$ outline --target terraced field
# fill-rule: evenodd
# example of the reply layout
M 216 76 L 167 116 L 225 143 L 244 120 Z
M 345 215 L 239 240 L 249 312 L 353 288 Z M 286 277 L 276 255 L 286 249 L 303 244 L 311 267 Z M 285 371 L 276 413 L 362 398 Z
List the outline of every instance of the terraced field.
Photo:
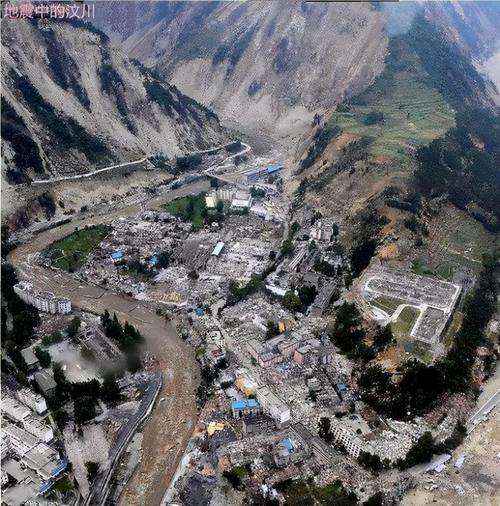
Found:
M 374 137 L 375 141 L 371 144 L 371 153 L 376 156 L 380 156 L 391 159 L 403 160 L 419 146 L 425 144 L 442 135 L 455 124 L 454 113 L 439 92 L 424 82 L 400 73 L 391 82 L 390 89 L 367 105 L 351 105 L 349 112 L 335 112 L 329 122 L 340 127 L 345 132 Z M 365 124 L 366 115 L 373 111 L 382 112 L 385 121 L 369 125 Z

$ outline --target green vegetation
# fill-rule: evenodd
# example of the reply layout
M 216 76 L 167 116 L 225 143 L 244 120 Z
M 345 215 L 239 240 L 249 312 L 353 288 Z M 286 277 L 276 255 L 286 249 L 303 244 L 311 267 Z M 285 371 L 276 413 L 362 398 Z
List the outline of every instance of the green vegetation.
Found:
M 52 135 L 53 140 L 63 149 L 75 149 L 84 154 L 91 163 L 95 163 L 112 159 L 111 153 L 104 143 L 96 137 L 88 132 L 74 119 L 65 115 L 56 109 L 44 99 L 30 81 L 25 76 L 19 76 L 16 72 L 11 72 L 11 76 L 17 88 L 28 105 L 31 111 L 42 125 L 47 128 Z
M 194 228 L 199 228 L 203 226 L 207 213 L 204 194 L 200 194 L 195 196 L 191 195 L 184 197 L 178 198 L 161 206 L 163 210 L 186 221 L 191 221 Z
M 393 381 L 393 375 L 378 365 L 371 365 L 363 370 L 358 381 L 362 399 L 379 412 L 394 418 L 403 418 L 424 412 L 445 392 L 467 392 L 473 384 L 471 380 L 472 369 L 475 361 L 477 348 L 482 345 L 491 346 L 484 333 L 487 325 L 496 310 L 499 290 L 500 264 L 500 253 L 496 251 L 484 258 L 483 269 L 480 276 L 477 288 L 467 301 L 465 305 L 462 323 L 453 343 L 445 357 L 430 365 L 414 360 L 405 363 L 397 372 L 398 382 Z
M 397 319 L 391 323 L 391 328 L 394 335 L 397 339 L 408 337 L 421 311 L 413 307 L 407 306 L 402 309 Z
M 314 484 L 312 480 L 288 480 L 277 483 L 274 487 L 286 496 L 285 506 L 353 506 L 357 504 L 357 496 L 352 492 L 348 492 L 339 480 L 324 486 L 318 486 Z
M 213 65 L 217 65 L 226 60 L 230 62 L 231 68 L 237 65 L 252 40 L 255 29 L 255 27 L 252 27 L 241 35 L 237 36 L 232 42 L 220 45 L 215 52 L 212 61 Z
M 489 230 L 495 232 L 500 230 L 500 201 L 498 189 L 500 185 L 500 175 L 498 168 L 500 161 L 500 149 L 497 142 L 500 137 L 500 117 L 489 110 L 476 108 L 467 108 L 457 113 L 457 127 L 448 131 L 445 136 L 434 140 L 427 146 L 421 147 L 417 153 L 418 168 L 415 172 L 414 185 L 425 197 L 430 198 L 445 195 L 458 209 L 465 209 Z
M 110 232 L 110 228 L 105 225 L 94 225 L 96 226 L 87 227 L 77 230 L 64 238 L 51 244 L 48 249 L 48 254 L 52 259 L 55 267 L 71 272 L 73 272 L 82 266 L 87 257 Z
M 370 304 L 383 310 L 390 316 L 395 312 L 398 306 L 405 303 L 403 300 L 388 296 L 378 296 L 370 301 Z
M 422 275 L 433 275 L 434 271 L 429 267 L 423 263 L 420 259 L 415 259 L 412 263 L 412 271 L 417 274 Z
M 8 103 L 4 97 L 1 97 L 1 133 L 2 139 L 9 142 L 14 152 L 13 165 L 15 166 L 7 169 L 7 177 L 10 183 L 17 184 L 28 182 L 29 178 L 26 171 L 31 168 L 37 173 L 40 174 L 44 172 L 44 167 L 37 144 L 34 141 L 24 121 L 16 112 L 12 106 Z
M 445 34 L 439 32 L 435 25 L 426 19 L 423 14 L 418 14 L 415 18 L 411 28 L 406 37 L 410 45 L 418 56 L 421 64 L 429 76 L 431 82 L 435 89 L 439 90 L 450 104 L 459 109 L 465 104 L 471 105 L 481 103 L 481 98 L 485 96 L 486 88 L 484 80 L 465 54 L 454 44 L 450 42 Z
M 39 31 L 45 41 L 48 61 L 51 72 L 55 82 L 65 90 L 71 90 L 83 106 L 89 110 L 90 102 L 86 91 L 81 84 L 81 75 L 76 63 L 67 51 L 64 45 L 56 37 L 51 28 Z
M 347 112 L 335 112 L 327 124 L 340 128 L 344 132 L 370 137 L 374 139 L 369 149 L 371 154 L 401 161 L 411 156 L 413 148 L 427 143 L 443 134 L 454 125 L 454 115 L 441 94 L 425 79 L 421 68 L 414 56 L 401 40 L 393 38 L 390 43 L 390 54 L 384 72 L 370 88 L 350 102 Z
M 249 466 L 237 466 L 232 468 L 232 469 L 228 471 L 224 471 L 223 476 L 230 482 L 234 489 L 242 490 L 243 486 L 243 480 L 250 474 L 250 470 Z
M 176 163 L 174 171 L 175 174 L 179 174 L 185 172 L 196 169 L 202 162 L 202 158 L 201 154 L 194 154 L 181 156 L 176 157 Z
M 467 433 L 466 427 L 461 422 L 457 422 L 455 427 L 451 436 L 446 439 L 441 443 L 437 443 L 431 433 L 427 431 L 413 445 L 408 452 L 404 460 L 398 460 L 397 465 L 400 469 L 405 469 L 423 463 L 430 461 L 434 454 L 449 453 L 459 446 L 463 441 Z
M 299 173 L 310 167 L 318 158 L 323 152 L 332 139 L 340 133 L 340 129 L 336 126 L 327 123 L 326 125 L 317 129 L 314 135 L 305 158 L 300 162 L 299 169 Z
M 54 485 L 53 488 L 64 494 L 74 489 L 74 485 L 67 475 L 65 475 L 57 481 Z

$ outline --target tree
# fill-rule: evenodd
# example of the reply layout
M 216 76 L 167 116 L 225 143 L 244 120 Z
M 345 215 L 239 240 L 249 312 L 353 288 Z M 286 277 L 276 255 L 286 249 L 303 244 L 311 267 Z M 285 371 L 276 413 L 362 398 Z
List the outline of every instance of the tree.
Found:
M 89 461 L 84 463 L 87 471 L 87 479 L 90 485 L 92 483 L 97 475 L 99 470 L 99 463 L 97 462 Z
M 285 307 L 291 311 L 295 312 L 300 310 L 302 306 L 302 303 L 299 296 L 295 292 L 293 289 L 289 289 L 285 294 L 282 302 L 284 307 Z
M 331 429 L 331 421 L 329 418 L 325 417 L 321 417 L 318 423 L 318 435 L 323 439 L 328 442 L 331 442 L 333 439 L 333 433 Z
M 188 272 L 188 278 L 193 280 L 197 280 L 199 277 L 199 275 L 197 271 L 193 269 Z
M 74 413 L 75 423 L 81 425 L 90 420 L 96 416 L 95 401 L 92 397 L 82 397 L 74 401 Z
M 405 460 L 405 467 L 411 467 L 418 464 L 430 461 L 436 450 L 433 435 L 427 430 L 417 441 L 410 449 L 407 454 Z
M 373 343 L 376 347 L 380 349 L 384 349 L 387 345 L 393 341 L 393 336 L 392 331 L 390 325 L 386 325 L 385 327 L 379 327 L 376 333 L 373 338 Z
M 81 322 L 80 318 L 76 316 L 71 320 L 71 321 L 67 327 L 66 330 L 67 334 L 70 339 L 76 337 L 77 334 L 80 328 Z
M 51 356 L 49 352 L 38 347 L 34 347 L 34 353 L 38 359 L 42 368 L 46 368 L 50 366 L 51 362 Z
M 279 334 L 279 325 L 273 321 L 269 320 L 267 323 L 266 339 L 269 339 Z
M 121 398 L 120 389 L 114 374 L 109 373 L 104 376 L 104 380 L 101 389 L 101 398 L 107 403 L 111 403 L 119 401 Z

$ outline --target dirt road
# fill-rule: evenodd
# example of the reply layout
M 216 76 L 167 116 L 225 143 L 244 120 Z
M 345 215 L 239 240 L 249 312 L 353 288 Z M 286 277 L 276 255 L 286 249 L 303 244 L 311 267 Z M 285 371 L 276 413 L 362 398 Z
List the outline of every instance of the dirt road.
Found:
M 145 425 L 143 448 L 143 459 L 122 494 L 121 504 L 129 506 L 148 506 L 159 505 L 186 447 L 197 417 L 195 395 L 198 379 L 198 369 L 193 350 L 177 336 L 174 327 L 149 308 L 148 303 L 81 282 L 65 272 L 57 272 L 41 267 L 34 262 L 34 256 L 55 241 L 84 226 L 108 222 L 119 216 L 127 216 L 138 211 L 140 206 L 134 205 L 115 211 L 69 223 L 36 235 L 30 242 L 20 245 L 8 255 L 8 261 L 16 267 L 20 278 L 30 279 L 37 287 L 48 290 L 71 299 L 73 305 L 84 310 L 101 313 L 106 309 L 116 313 L 121 322 L 126 320 L 138 327 L 146 340 L 146 346 L 158 359 L 163 376 L 163 386 L 151 415 Z M 146 207 L 150 208 L 179 196 L 205 189 L 207 182 L 197 182 L 151 200 Z

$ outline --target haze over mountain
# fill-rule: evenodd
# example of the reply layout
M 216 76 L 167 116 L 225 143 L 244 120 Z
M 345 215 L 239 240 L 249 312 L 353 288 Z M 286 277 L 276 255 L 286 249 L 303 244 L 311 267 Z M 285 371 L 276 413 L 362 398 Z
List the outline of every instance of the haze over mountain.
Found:
M 388 36 L 408 31 L 416 14 L 422 12 L 453 43 L 463 52 L 479 61 L 484 59 L 494 51 L 500 28 L 499 6 L 487 2 L 461 3 L 412 2 L 378 7 L 367 4 L 319 4 L 296 1 L 275 1 L 271 2 L 144 2 L 139 6 L 133 2 L 109 2 L 102 6 L 96 22 L 114 41 L 147 66 L 153 67 L 184 92 L 211 107 L 223 118 L 237 121 L 245 127 L 264 129 L 276 138 L 287 136 L 297 137 L 309 125 L 314 113 L 327 111 L 344 100 L 360 93 L 381 73 L 388 46 Z

